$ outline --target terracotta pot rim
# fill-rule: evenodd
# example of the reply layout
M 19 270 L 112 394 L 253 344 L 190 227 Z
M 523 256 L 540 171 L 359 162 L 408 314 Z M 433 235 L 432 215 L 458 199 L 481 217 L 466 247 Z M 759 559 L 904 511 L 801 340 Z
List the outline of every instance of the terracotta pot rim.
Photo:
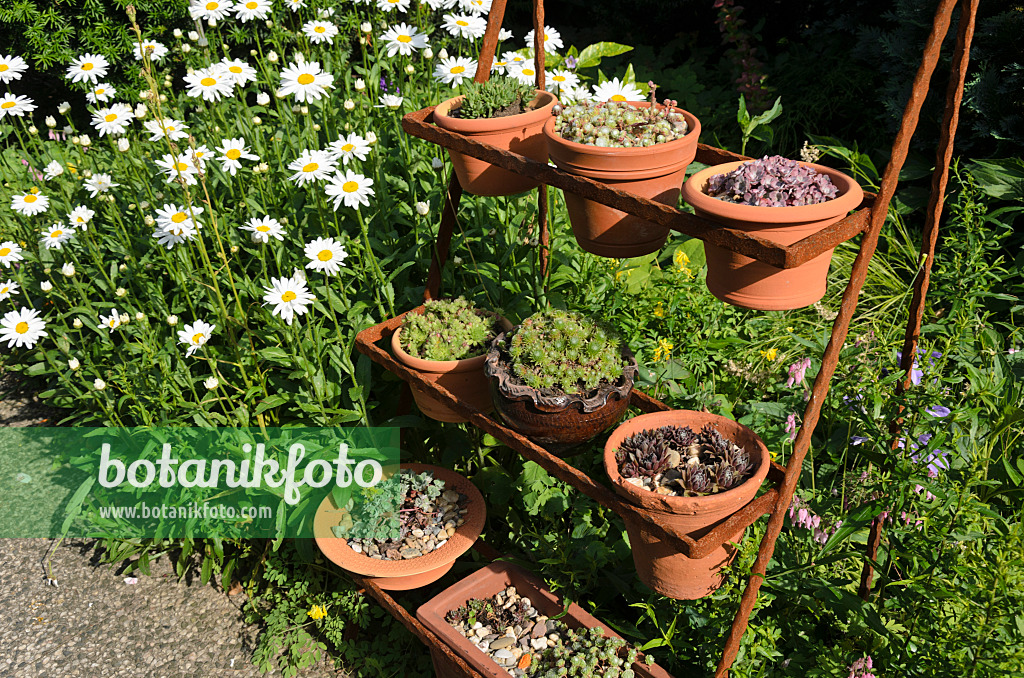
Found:
M 461 95 L 446 100 L 435 106 L 433 114 L 435 123 L 444 128 L 461 133 L 476 133 L 498 131 L 519 127 L 525 123 L 530 123 L 548 117 L 557 100 L 553 94 L 545 90 L 536 89 L 534 99 L 529 103 L 538 102 L 535 107 L 519 114 L 494 118 L 455 118 L 447 114 L 456 103 L 461 103 L 465 95 Z
M 508 334 L 520 326 L 516 326 L 496 337 L 485 357 L 484 368 L 485 375 L 494 382 L 501 395 L 511 401 L 532 401 L 535 406 L 546 412 L 554 412 L 566 410 L 579 405 L 582 412 L 590 413 L 602 408 L 612 399 L 628 399 L 638 373 L 638 367 L 635 357 L 623 341 L 621 345 L 621 355 L 627 362 L 623 369 L 623 375 L 613 384 L 607 384 L 600 386 L 590 395 L 575 393 L 571 394 L 545 395 L 538 390 L 513 381 L 514 377 L 510 372 L 502 367 L 499 360 L 503 351 Z
M 671 107 L 675 111 L 681 113 L 686 121 L 689 129 L 684 137 L 652 146 L 646 147 L 620 148 L 616 147 L 603 147 L 571 141 L 554 132 L 554 116 L 544 124 L 544 132 L 549 141 L 577 153 L 606 157 L 634 157 L 647 155 L 655 153 L 666 153 L 692 142 L 699 137 L 701 129 L 700 121 L 692 113 L 677 107 Z M 650 108 L 650 102 L 625 102 L 637 108 Z
M 770 465 L 770 456 L 764 443 L 753 430 L 731 419 L 709 413 L 686 410 L 671 410 L 642 414 L 627 420 L 614 429 L 605 444 L 603 459 L 605 470 L 616 492 L 638 505 L 659 511 L 689 515 L 725 509 L 739 500 L 744 504 L 754 497 L 766 478 Z M 747 452 L 756 457 L 759 464 L 753 475 L 740 485 L 725 492 L 697 497 L 690 497 L 661 495 L 626 482 L 619 472 L 615 456 L 618 445 L 623 438 L 639 431 L 671 425 L 673 419 L 684 421 L 695 416 L 706 424 L 725 425 L 730 428 L 736 428 L 749 437 L 754 444 Z
M 468 497 L 466 519 L 444 546 L 417 558 L 396 561 L 375 559 L 352 550 L 344 538 L 335 537 L 329 526 L 324 526 L 326 530 L 314 531 L 314 538 L 317 545 L 327 558 L 345 570 L 369 577 L 402 577 L 429 572 L 452 562 L 468 550 L 480 535 L 486 520 L 486 507 L 482 494 L 469 479 L 446 468 L 420 463 L 401 463 L 400 468 L 417 472 L 430 471 L 438 478 L 444 480 L 447 489 L 452 487 Z M 325 515 L 329 512 L 341 514 L 342 510 L 335 507 L 329 493 L 317 509 L 317 516 Z
M 411 355 L 401 347 L 400 336 L 403 327 L 399 326 L 392 335 L 391 346 L 393 352 L 399 361 L 419 371 L 433 373 L 464 372 L 478 369 L 483 365 L 487 352 L 458 360 L 440 361 L 428 360 Z M 492 312 L 498 319 L 500 324 L 507 329 L 512 327 L 511 322 L 496 312 Z M 420 306 L 417 310 L 422 314 L 423 310 Z
M 707 195 L 703 190 L 711 176 L 727 173 L 749 161 L 735 161 L 709 167 L 694 173 L 682 186 L 682 198 L 696 209 L 720 218 L 761 223 L 786 224 L 818 221 L 845 214 L 860 205 L 863 199 L 863 190 L 853 178 L 842 172 L 822 165 L 798 161 L 802 165 L 829 176 L 839 190 L 839 195 L 832 200 L 812 205 L 772 207 L 748 205 L 728 202 Z

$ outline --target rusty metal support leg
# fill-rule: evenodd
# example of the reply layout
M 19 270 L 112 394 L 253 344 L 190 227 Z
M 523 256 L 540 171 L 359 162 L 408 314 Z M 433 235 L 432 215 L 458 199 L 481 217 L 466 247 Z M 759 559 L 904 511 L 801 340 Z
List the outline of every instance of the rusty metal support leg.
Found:
M 507 0 L 493 0 L 488 16 L 488 20 L 478 60 L 477 70 L 474 79 L 478 83 L 486 82 L 489 78 L 498 42 L 498 38 L 503 20 Z
M 424 296 L 425 300 L 437 299 L 440 293 L 441 279 L 441 272 L 448 258 L 453 231 L 457 220 L 457 211 L 463 190 L 453 170 L 446 193 L 441 221 L 435 242 Z
M 979 0 L 965 0 L 961 4 L 961 14 L 946 96 L 946 103 L 932 180 L 930 198 L 923 232 L 921 250 L 922 269 L 915 283 L 901 356 L 901 367 L 905 375 L 903 381 L 897 384 L 896 393 L 903 394 L 912 384 L 912 371 L 924 314 L 925 299 L 928 291 L 942 213 L 959 116 Z M 867 601 L 870 596 L 873 573 L 872 560 L 876 562 L 882 525 L 877 516 L 872 523 L 867 549 L 868 558 L 863 567 L 859 591 L 860 598 Z M 896 438 L 901 434 L 897 425 Z
M 880 192 L 871 212 L 871 220 L 854 263 L 849 284 L 844 292 L 840 310 L 822 359 L 822 366 L 816 378 L 791 457 L 788 463 L 776 506 L 769 519 L 750 578 L 727 638 L 723 654 L 716 671 L 716 678 L 725 678 L 737 654 L 778 537 L 782 529 L 786 511 L 792 499 L 803 462 L 810 446 L 812 434 L 817 422 L 857 305 L 857 299 L 866 277 L 868 265 L 877 245 L 879 234 L 886 220 L 888 207 L 895 192 L 899 173 L 906 159 L 911 137 L 918 123 L 920 111 L 928 91 L 929 82 L 938 60 L 943 40 L 948 31 L 956 0 L 941 0 L 935 18 L 902 120 L 882 181 Z
M 540 257 L 540 274 L 544 289 L 547 290 L 548 261 L 549 257 L 548 196 L 548 185 L 542 184 L 538 190 L 538 218 Z M 534 4 L 534 14 L 533 18 L 534 32 L 535 69 L 536 73 L 535 80 L 537 89 L 545 90 L 545 58 L 546 54 L 544 45 L 545 33 L 545 25 L 544 8 L 542 0 L 536 0 Z

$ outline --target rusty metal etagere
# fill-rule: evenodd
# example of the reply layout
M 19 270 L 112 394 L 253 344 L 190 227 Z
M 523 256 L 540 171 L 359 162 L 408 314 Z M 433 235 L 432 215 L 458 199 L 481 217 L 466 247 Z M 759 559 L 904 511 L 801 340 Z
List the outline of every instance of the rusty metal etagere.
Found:
M 407 133 L 543 182 L 538 191 L 541 271 L 546 274 L 548 257 L 547 186 L 555 186 L 779 268 L 793 268 L 860 234 L 862 241 L 810 395 L 792 453 L 785 467 L 773 463 L 768 477 L 772 487 L 698 541 L 663 526 L 644 511 L 624 501 L 585 474 L 504 425 L 498 419 L 475 410 L 394 360 L 381 345 L 401 323 L 401 315 L 358 334 L 357 349 L 408 383 L 424 389 L 483 430 L 604 506 L 647 522 L 691 557 L 703 557 L 726 541 L 729 535 L 769 514 L 769 520 L 715 674 L 717 678 L 726 677 L 737 653 L 784 520 L 850 325 L 909 146 L 958 1 L 961 11 L 946 98 L 946 104 L 921 249 L 924 263 L 915 283 L 901 361 L 906 376 L 897 391 L 908 389 L 913 357 L 916 351 L 935 248 L 978 5 L 978 0 L 940 0 L 877 197 L 869 194 L 859 209 L 834 225 L 790 246 L 781 246 L 607 186 L 431 125 L 432 107 L 405 115 L 401 125 Z M 472 678 L 480 676 L 386 592 L 361 577 L 353 578 L 451 667 Z M 454 173 L 447 191 L 424 297 L 438 298 L 442 269 L 446 263 L 462 190 Z M 492 65 L 507 0 L 493 0 L 475 80 L 486 81 Z M 534 0 L 534 48 L 538 88 L 544 89 L 544 0 Z M 708 165 L 746 158 L 701 143 L 696 159 Z M 646 412 L 668 409 L 665 405 L 642 393 L 634 391 L 630 405 Z M 877 520 L 871 525 L 867 562 L 875 560 L 882 526 Z M 867 601 L 873 573 L 869 564 L 864 566 L 860 594 Z M 474 547 L 488 561 L 500 555 L 481 541 Z M 899 434 L 899 421 L 891 428 L 894 440 Z

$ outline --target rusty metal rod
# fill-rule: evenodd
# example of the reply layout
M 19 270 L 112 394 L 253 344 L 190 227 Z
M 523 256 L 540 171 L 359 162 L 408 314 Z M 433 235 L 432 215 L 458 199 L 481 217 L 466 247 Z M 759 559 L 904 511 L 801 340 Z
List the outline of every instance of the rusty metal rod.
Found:
M 454 228 L 457 221 L 457 209 L 463 190 L 453 169 L 445 196 L 441 220 L 437 236 L 435 240 L 424 296 L 425 300 L 435 299 L 439 298 L 440 292 L 442 271 L 450 252 L 450 244 Z
M 875 251 L 881 229 L 886 220 L 888 207 L 897 186 L 900 171 L 906 159 L 911 138 L 918 123 L 920 112 L 927 94 L 930 80 L 940 55 L 942 42 L 948 31 L 955 0 L 941 0 L 913 85 L 882 181 L 878 197 L 871 211 L 870 225 L 862 240 L 861 247 L 854 263 L 849 284 L 844 292 L 840 309 L 822 359 L 822 366 L 816 378 L 791 457 L 787 463 L 785 477 L 779 491 L 779 499 L 771 515 L 747 585 L 725 643 L 723 654 L 716 671 L 716 678 L 725 678 L 738 653 L 742 636 L 745 631 L 789 506 L 826 396 L 857 304 L 858 295 L 864 283 L 869 263 Z
M 915 282 L 901 356 L 901 368 L 904 372 L 904 379 L 896 385 L 897 396 L 911 388 L 913 363 L 917 351 L 931 271 L 934 261 L 940 223 L 953 153 L 954 141 L 957 130 L 978 6 L 978 0 L 964 0 L 961 4 L 961 13 L 946 96 L 946 102 L 936 157 L 936 165 L 932 175 L 930 198 L 923 232 L 921 250 L 922 269 Z M 864 563 L 859 590 L 860 597 L 865 601 L 869 600 L 874 572 L 872 561 L 877 561 L 882 525 L 879 515 L 872 522 L 866 552 L 868 559 Z M 901 433 L 898 424 L 892 444 L 895 445 Z

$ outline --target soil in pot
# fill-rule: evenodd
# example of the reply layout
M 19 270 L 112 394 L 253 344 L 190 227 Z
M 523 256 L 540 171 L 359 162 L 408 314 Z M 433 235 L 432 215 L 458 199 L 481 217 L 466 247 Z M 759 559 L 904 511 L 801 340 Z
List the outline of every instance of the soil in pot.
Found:
M 458 360 L 439 361 L 427 360 L 411 355 L 401 347 L 401 327 L 392 335 L 391 346 L 393 355 L 402 363 L 419 372 L 424 379 L 446 389 L 464 403 L 484 413 L 491 412 L 493 408 L 488 381 L 483 370 L 486 353 Z M 454 423 L 469 421 L 420 387 L 414 384 L 410 387 L 417 406 L 424 415 L 438 421 Z M 500 328 L 506 330 L 511 328 L 511 322 L 498 315 Z M 423 313 L 422 305 L 409 313 Z
M 527 110 L 521 114 L 490 118 L 465 119 L 448 114 L 453 108 L 457 109 L 462 100 L 461 96 L 443 102 L 434 108 L 433 120 L 439 127 L 471 138 L 475 140 L 543 162 L 547 161 L 547 145 L 542 130 L 545 123 L 551 115 L 551 110 L 557 101 L 553 95 L 545 91 L 536 90 L 536 97 L 526 106 Z M 449 154 L 455 171 L 463 190 L 476 195 L 493 196 L 514 195 L 537 187 L 540 183 L 530 178 L 504 170 L 487 162 L 449 149 Z
M 556 389 L 536 389 L 526 385 L 516 376 L 511 367 L 511 358 L 505 343 L 510 334 L 506 331 L 496 338 L 485 360 L 484 371 L 489 380 L 495 410 L 509 426 L 547 449 L 551 453 L 564 456 L 621 420 L 629 404 L 630 396 L 638 370 L 635 359 L 628 348 L 622 347 L 623 373 L 614 383 L 604 382 L 595 389 L 583 394 L 568 394 Z
M 799 163 L 828 176 L 839 190 L 838 197 L 819 204 L 798 206 L 766 207 L 732 203 L 707 195 L 704 188 L 711 177 L 733 171 L 744 162 L 732 162 L 708 168 L 694 174 L 683 187 L 683 199 L 694 207 L 696 215 L 786 246 L 793 244 L 839 221 L 851 210 L 857 208 L 863 200 L 863 190 L 851 177 L 827 167 L 809 163 Z M 720 300 L 736 306 L 758 310 L 787 310 L 805 307 L 821 299 L 826 290 L 827 276 L 833 250 L 829 250 L 800 266 L 789 269 L 780 269 L 705 242 L 707 265 L 707 288 Z
M 385 590 L 404 590 L 421 587 L 437 580 L 451 569 L 456 558 L 470 548 L 481 532 L 486 518 L 486 510 L 482 495 L 468 479 L 447 469 L 423 464 L 402 464 L 402 469 L 415 473 L 429 472 L 444 483 L 443 490 L 429 501 L 430 509 L 402 512 L 402 530 L 398 539 L 348 539 L 336 536 L 336 528 L 342 524 L 352 524 L 352 513 L 336 506 L 330 494 L 323 500 L 314 517 L 314 537 L 318 546 L 327 558 L 343 569 L 365 576 Z M 416 497 L 407 497 L 406 502 L 411 508 L 415 506 Z
M 493 563 L 452 586 L 418 609 L 417 618 L 443 640 L 460 657 L 485 676 L 505 678 L 510 675 L 524 677 L 542 661 L 541 656 L 548 651 L 555 652 L 567 629 L 601 629 L 606 637 L 620 639 L 618 635 L 574 603 L 569 606 L 564 617 L 553 621 L 564 609 L 563 601 L 546 589 L 542 581 L 531 573 L 509 563 Z M 463 675 L 441 651 L 432 650 L 436 675 L 445 678 Z M 633 663 L 635 674 L 643 678 L 671 678 L 660 666 L 638 662 Z M 472 604 L 474 600 L 491 602 L 492 612 L 481 612 L 480 604 Z M 474 614 L 472 623 L 466 613 Z
M 748 428 L 729 419 L 706 413 L 677 410 L 640 415 L 625 422 L 612 433 L 605 446 L 604 464 L 615 491 L 635 505 L 645 510 L 663 525 L 670 525 L 697 540 L 753 499 L 764 481 L 770 465 L 767 449 L 758 436 Z M 701 496 L 672 496 L 669 492 L 652 491 L 653 484 L 623 478 L 616 455 L 624 440 L 638 433 L 655 430 L 665 426 L 686 427 L 697 433 L 708 426 L 743 450 L 749 461 L 756 469 L 750 477 L 728 490 Z M 731 536 L 726 543 L 704 558 L 692 559 L 682 554 L 676 544 L 653 534 L 648 526 L 636 518 L 626 517 L 625 521 L 638 574 L 642 581 L 660 594 L 677 599 L 696 599 L 708 595 L 720 586 L 724 577 L 723 569 L 735 556 L 735 548 L 728 542 L 737 542 L 743 537 L 743 529 Z
M 647 147 L 631 148 L 602 147 L 565 140 L 555 130 L 555 118 L 550 119 L 544 126 L 550 158 L 559 169 L 596 180 L 618 189 L 667 205 L 677 204 L 687 167 L 694 159 L 701 127 L 698 119 L 688 112 L 673 108 L 685 118 L 689 130 L 684 138 Z M 642 256 L 658 250 L 667 240 L 669 229 L 569 192 L 563 192 L 574 234 L 582 249 L 597 255 L 615 258 L 626 258 Z M 629 103 L 638 108 L 649 108 L 650 102 Z

